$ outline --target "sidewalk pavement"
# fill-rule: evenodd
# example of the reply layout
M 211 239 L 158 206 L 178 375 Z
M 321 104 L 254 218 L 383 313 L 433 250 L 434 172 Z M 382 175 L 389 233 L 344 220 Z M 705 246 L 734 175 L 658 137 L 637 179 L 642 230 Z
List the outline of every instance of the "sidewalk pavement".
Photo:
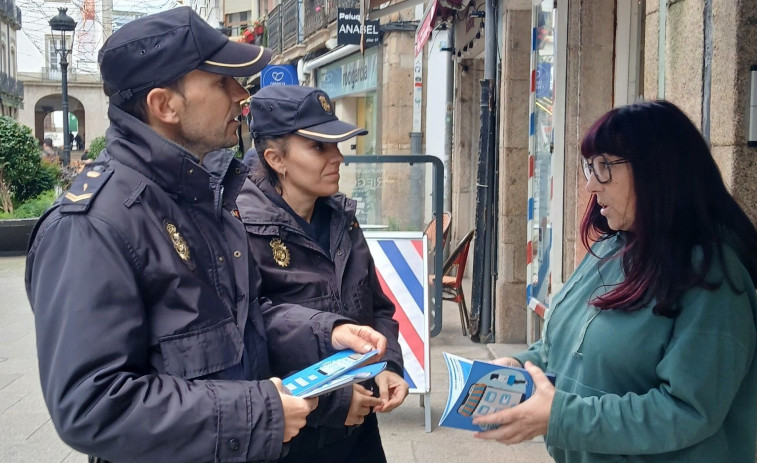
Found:
M 60 441 L 51 422 L 41 394 L 37 366 L 33 318 L 26 295 L 23 281 L 25 261 L 23 256 L 14 257 L 0 256 L 0 293 L 3 299 L 0 309 L 0 431 L 0 462 L 7 463 L 37 462 L 46 463 L 86 463 L 86 457 L 70 448 Z M 379 415 L 381 434 L 388 461 L 394 463 L 439 462 L 451 463 L 476 462 L 546 463 L 551 461 L 541 439 L 517 445 L 508 446 L 474 439 L 471 432 L 436 427 L 447 398 L 448 378 L 441 352 L 446 351 L 473 359 L 488 359 L 525 349 L 525 345 L 477 344 L 462 336 L 457 308 L 454 304 L 445 303 L 442 329 L 439 335 L 430 340 L 430 359 L 432 433 L 426 433 L 424 427 L 424 409 L 420 405 L 420 396 L 414 394 L 409 396 L 403 405 L 391 413 Z

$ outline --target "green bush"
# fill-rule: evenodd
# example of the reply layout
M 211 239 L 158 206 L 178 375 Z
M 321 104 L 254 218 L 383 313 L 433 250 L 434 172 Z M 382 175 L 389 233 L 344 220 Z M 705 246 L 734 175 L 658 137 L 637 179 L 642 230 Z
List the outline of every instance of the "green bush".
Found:
M 13 199 L 14 201 L 14 207 L 20 207 L 20 205 L 44 192 L 52 189 L 59 184 L 60 174 L 60 168 L 59 166 L 42 162 L 37 166 L 35 171 L 31 172 L 27 180 L 15 186 Z
M 14 207 L 55 187 L 58 183 L 59 167 L 43 163 L 41 157 L 37 139 L 32 134 L 31 129 L 6 116 L 0 116 L 0 209 L 4 212 L 13 212 Z
M 91 141 L 89 150 L 88 155 L 88 159 L 95 160 L 99 155 L 101 151 L 105 149 L 105 136 L 95 138 Z
M 33 218 L 41 216 L 49 207 L 51 207 L 56 198 L 56 192 L 53 190 L 49 190 L 27 201 L 20 205 L 11 213 L 6 213 L 0 212 L 0 219 L 12 219 Z

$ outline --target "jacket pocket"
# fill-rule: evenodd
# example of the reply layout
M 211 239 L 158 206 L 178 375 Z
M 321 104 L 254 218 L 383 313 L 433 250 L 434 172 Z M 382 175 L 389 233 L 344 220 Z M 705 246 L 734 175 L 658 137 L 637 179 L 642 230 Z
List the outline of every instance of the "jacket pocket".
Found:
M 229 318 L 215 325 L 190 332 L 160 338 L 160 344 L 166 373 L 175 376 L 187 379 L 202 377 L 228 368 L 237 364 L 241 361 L 243 353 L 243 341 L 240 333 L 233 320 Z
M 351 302 L 347 304 L 347 311 L 346 315 L 361 324 L 373 326 L 374 316 L 373 292 L 369 284 L 362 282 L 350 289 L 351 296 L 348 298 Z

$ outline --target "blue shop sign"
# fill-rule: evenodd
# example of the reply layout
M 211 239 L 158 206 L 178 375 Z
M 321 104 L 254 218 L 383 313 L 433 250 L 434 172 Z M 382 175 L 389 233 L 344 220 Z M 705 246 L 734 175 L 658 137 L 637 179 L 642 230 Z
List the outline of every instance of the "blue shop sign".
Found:
M 364 55 L 355 53 L 340 61 L 318 68 L 316 76 L 316 86 L 325 91 L 332 99 L 352 94 L 375 90 L 377 83 L 377 53 L 375 48 L 366 51 Z
M 261 88 L 264 87 L 274 85 L 297 85 L 299 84 L 297 76 L 297 72 L 295 67 L 291 65 L 267 65 L 263 70 L 261 74 Z

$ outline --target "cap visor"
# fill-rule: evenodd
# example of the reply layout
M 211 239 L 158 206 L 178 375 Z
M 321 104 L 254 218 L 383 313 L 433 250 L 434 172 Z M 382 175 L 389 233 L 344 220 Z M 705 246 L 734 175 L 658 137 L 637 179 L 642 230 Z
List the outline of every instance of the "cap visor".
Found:
M 218 52 L 199 66 L 198 69 L 213 73 L 235 77 L 242 77 L 251 76 L 261 71 L 270 61 L 272 54 L 271 50 L 258 46 L 240 42 L 229 41 Z
M 367 130 L 339 120 L 333 120 L 328 122 L 297 130 L 295 133 L 303 137 L 323 142 L 341 142 L 357 136 L 368 134 Z

